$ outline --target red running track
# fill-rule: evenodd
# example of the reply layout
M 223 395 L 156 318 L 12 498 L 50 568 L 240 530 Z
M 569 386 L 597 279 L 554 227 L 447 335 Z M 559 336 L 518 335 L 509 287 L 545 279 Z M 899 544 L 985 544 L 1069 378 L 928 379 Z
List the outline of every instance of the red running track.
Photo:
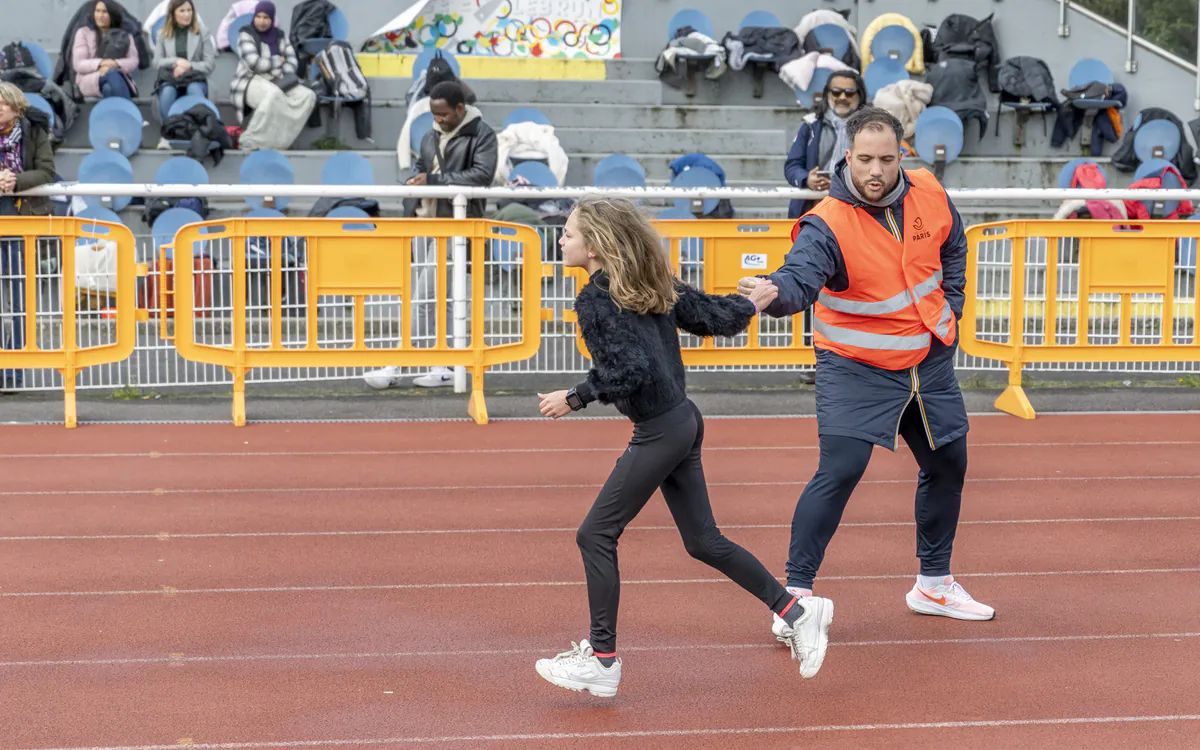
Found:
M 620 421 L 447 423 L 142 426 L 0 428 L 0 748 L 340 748 L 373 747 L 901 748 L 906 747 L 1197 748 L 1200 744 L 1200 422 L 1196 415 L 1043 416 L 1031 423 L 998 416 L 973 420 L 970 479 L 954 557 L 955 571 L 973 594 L 999 610 L 993 623 L 968 623 L 912 615 L 902 601 L 915 573 L 911 455 L 879 450 L 827 555 L 817 587 L 838 604 L 832 644 L 821 674 L 807 682 L 769 632 L 770 616 L 756 601 L 685 554 L 661 502 L 653 502 L 622 539 L 621 692 L 611 701 L 563 691 L 540 680 L 531 664 L 587 635 L 586 591 L 573 533 L 630 432 Z M 806 419 L 709 420 L 706 463 L 717 520 L 726 532 L 782 574 L 794 499 L 815 468 L 815 423 Z

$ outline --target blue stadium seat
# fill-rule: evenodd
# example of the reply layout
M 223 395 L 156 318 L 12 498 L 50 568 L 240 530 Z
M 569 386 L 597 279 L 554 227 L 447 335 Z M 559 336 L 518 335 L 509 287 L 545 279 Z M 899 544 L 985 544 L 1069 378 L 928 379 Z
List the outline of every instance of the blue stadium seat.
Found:
M 411 76 L 414 80 L 419 77 L 421 73 L 427 69 L 430 62 L 434 57 L 437 48 L 430 46 L 422 50 L 413 62 Z M 461 79 L 461 74 L 460 65 L 455 55 L 448 49 L 440 49 L 441 54 L 449 65 L 455 76 Z
M 510 181 L 517 177 L 524 177 L 533 187 L 558 187 L 557 178 L 547 165 L 539 161 L 530 160 L 522 162 L 514 167 L 509 174 Z
M 343 41 L 347 41 L 349 33 L 349 25 L 348 18 L 342 10 L 336 8 L 330 12 L 328 18 L 334 40 Z
M 634 158 L 624 154 L 613 154 L 602 159 L 596 166 L 594 170 L 593 177 L 594 181 L 598 180 L 607 170 L 617 168 L 624 168 L 629 169 L 637 173 L 644 184 L 645 176 L 645 168 Z
M 88 184 L 133 184 L 133 169 L 128 159 L 121 153 L 106 149 L 100 149 L 89 154 L 81 161 L 78 174 L 78 182 Z M 123 210 L 133 199 L 129 196 L 88 196 L 83 199 L 89 208 L 108 207 L 115 211 Z
M 703 167 L 692 167 L 681 172 L 670 181 L 670 187 L 688 188 L 695 187 L 721 187 L 721 179 L 717 174 Z M 718 199 L 703 199 L 702 215 L 708 215 L 717 208 Z M 675 202 L 675 207 L 685 210 L 691 210 L 691 198 L 677 198 Z
M 915 51 L 916 41 L 911 31 L 902 25 L 889 25 L 881 29 L 873 36 L 870 51 L 873 59 L 888 58 L 898 60 L 903 63 L 907 63 Z
M 807 90 L 801 90 L 797 89 L 796 93 L 797 101 L 803 107 L 807 109 L 814 109 L 818 95 L 823 95 L 824 89 L 829 79 L 833 73 L 830 69 L 819 67 L 815 69 Z
M 168 117 L 185 113 L 192 108 L 198 105 L 202 105 L 207 107 L 220 119 L 220 113 L 217 105 L 207 98 L 196 95 L 186 95 L 176 100 L 169 110 Z
M 596 187 L 614 188 L 627 187 L 640 188 L 646 186 L 644 174 L 625 166 L 613 166 L 601 171 L 598 167 L 593 182 Z
M 1163 159 L 1169 161 L 1173 160 L 1178 153 L 1180 147 L 1181 135 L 1180 130 L 1174 124 L 1167 120 L 1154 120 L 1137 126 L 1134 138 L 1134 147 L 1135 153 L 1140 161 L 1147 161 L 1151 159 Z
M 339 152 L 330 157 L 323 166 L 321 174 L 321 184 L 328 185 L 374 185 L 374 174 L 372 165 L 366 158 L 359 154 L 351 152 Z
M 689 210 L 677 207 L 674 207 L 664 210 L 659 213 L 656 218 L 664 220 L 694 220 L 697 218 Z
M 845 56 L 850 47 L 850 39 L 845 29 L 835 24 L 822 24 L 815 27 L 811 32 L 819 46 L 820 50 L 840 60 Z
M 1088 158 L 1076 158 L 1069 161 L 1060 171 L 1057 182 L 1058 189 L 1070 189 L 1074 171 L 1081 165 L 1089 162 L 1097 165 L 1104 177 L 1107 185 L 1107 175 L 1104 171 L 1103 166 Z
M 160 185 L 206 185 L 210 184 L 209 176 L 204 166 L 196 160 L 186 156 L 176 156 L 167 160 L 156 170 L 154 182 Z
M 1157 175 L 1167 168 L 1173 166 L 1171 163 L 1164 159 L 1152 159 L 1143 161 L 1135 170 L 1134 177 L 1135 182 L 1147 177 Z
M 52 128 L 56 121 L 56 115 L 50 103 L 43 97 L 34 93 L 26 93 L 25 96 L 31 107 L 40 111 L 48 115 L 51 123 Z
M 1177 200 L 1143 200 L 1139 201 L 1145 208 L 1151 218 L 1161 218 L 1175 212 L 1181 202 Z M 1174 170 L 1166 170 L 1164 165 L 1147 176 L 1158 174 L 1161 170 L 1162 184 L 1162 189 L 1182 189 L 1186 187 L 1180 177 L 1176 175 Z
M 151 28 L 149 41 L 152 48 L 156 46 L 160 34 L 165 25 L 166 16 L 164 16 L 155 21 Z
M 293 167 L 284 154 L 271 150 L 254 151 L 243 161 L 240 172 L 240 180 L 242 184 L 253 185 L 294 185 L 295 179 Z M 246 197 L 245 201 L 251 208 L 264 208 L 264 199 L 259 197 Z M 288 205 L 290 198 L 274 196 L 275 208 L 282 209 Z
M 110 209 L 99 206 L 89 206 L 75 215 L 79 218 L 122 224 L 120 216 Z M 84 232 L 96 232 L 90 225 L 86 224 L 82 226 Z
M 1106 64 L 1100 60 L 1093 58 L 1083 58 L 1076 62 L 1069 74 L 1068 89 L 1086 85 L 1092 82 L 1097 82 L 1110 85 L 1114 81 L 1112 72 Z
M 89 117 L 89 141 L 94 149 L 111 149 L 119 151 L 126 156 L 131 156 L 140 148 L 143 136 L 143 117 L 136 104 L 126 98 L 110 97 L 99 101 L 93 108 Z
M 542 125 L 552 125 L 550 119 L 538 109 L 531 107 L 521 107 L 514 110 L 504 119 L 502 129 L 506 128 L 514 123 L 531 122 Z
M 157 255 L 161 246 L 166 245 L 172 246 L 166 253 L 167 259 L 173 259 L 175 236 L 182 227 L 188 224 L 202 222 L 203 218 L 195 212 L 189 209 L 176 207 L 168 209 L 159 215 L 155 220 L 151 228 L 154 244 L 155 254 Z
M 27 41 L 20 42 L 28 48 L 34 60 L 36 69 L 41 76 L 49 81 L 53 76 L 53 70 L 54 66 L 49 55 L 43 47 L 35 42 Z
M 325 217 L 330 218 L 371 218 L 367 212 L 360 208 L 353 206 L 340 206 L 330 211 Z
M 253 12 L 236 17 L 229 27 L 228 37 L 232 51 L 237 55 L 238 53 L 238 38 L 243 27 L 253 24 Z
M 874 59 L 868 66 L 863 77 L 867 90 L 868 98 L 873 100 L 876 93 L 882 88 L 888 85 L 909 79 L 909 74 L 905 66 L 906 62 L 883 57 Z
M 416 117 L 410 127 L 410 148 L 414 154 L 420 154 L 421 143 L 427 133 L 432 130 L 434 124 L 433 115 L 427 112 Z
M 944 107 L 937 106 L 927 108 L 917 119 L 914 136 L 914 145 L 920 158 L 934 167 L 935 174 L 940 178 L 945 165 L 954 161 L 960 154 L 963 146 L 964 130 L 962 121 L 953 111 Z
M 742 18 L 738 27 L 739 32 L 743 29 L 749 27 L 774 28 L 782 26 L 781 22 L 775 14 L 767 11 L 752 11 Z
M 668 41 L 675 39 L 677 30 L 689 26 L 698 32 L 715 39 L 713 25 L 710 19 L 701 11 L 689 9 L 685 9 L 677 12 L 671 17 L 668 23 L 667 34 Z

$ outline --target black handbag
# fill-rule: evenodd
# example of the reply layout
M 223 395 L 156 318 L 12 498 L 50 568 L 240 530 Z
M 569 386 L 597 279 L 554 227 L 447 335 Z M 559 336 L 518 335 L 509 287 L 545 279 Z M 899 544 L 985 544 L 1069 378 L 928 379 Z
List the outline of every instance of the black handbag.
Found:
M 295 73 L 285 73 L 282 77 L 277 80 L 276 84 L 282 91 L 286 92 L 301 84 L 301 80 Z

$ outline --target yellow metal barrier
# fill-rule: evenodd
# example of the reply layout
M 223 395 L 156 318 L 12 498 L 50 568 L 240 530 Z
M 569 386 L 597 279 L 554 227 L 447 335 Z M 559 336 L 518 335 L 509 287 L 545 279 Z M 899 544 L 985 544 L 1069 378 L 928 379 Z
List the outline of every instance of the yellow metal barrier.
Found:
M 663 220 L 652 222 L 664 240 L 672 266 L 680 277 L 689 282 L 698 274 L 703 283 L 695 284 L 709 294 L 736 294 L 737 282 L 742 277 L 770 273 L 783 265 L 784 258 L 791 248 L 792 220 L 767 220 L 757 221 L 735 220 Z M 803 313 L 792 316 L 790 341 L 781 336 L 779 346 L 764 341 L 761 329 L 765 321 L 760 317 L 749 327 L 744 344 L 729 345 L 727 340 L 703 339 L 698 346 L 685 346 L 681 351 L 686 366 L 714 366 L 815 365 L 815 351 L 802 340 Z M 563 273 L 575 277 L 578 290 L 589 280 L 583 269 L 569 269 Z M 582 338 L 576 331 L 578 351 L 590 358 Z M 564 312 L 563 320 L 576 320 L 572 312 Z
M 464 366 L 473 376 L 468 412 L 480 424 L 488 422 L 482 379 L 488 366 L 531 358 L 540 347 L 541 238 L 532 227 L 485 220 L 399 219 L 254 219 L 238 218 L 187 225 L 175 236 L 175 265 L 176 349 L 185 359 L 227 367 L 234 376 L 233 423 L 245 424 L 245 378 L 249 369 L 269 367 Z M 504 242 L 521 248 L 520 279 L 521 340 L 492 346 L 485 343 L 485 252 L 489 242 Z M 428 348 L 413 348 L 408 326 L 414 240 L 436 242 L 436 341 Z M 470 290 L 469 347 L 458 349 L 447 345 L 447 317 L 443 312 L 449 296 L 452 239 L 466 237 L 473 271 Z M 269 341 L 247 343 L 247 240 L 263 237 L 270 244 L 269 273 Z M 208 255 L 219 268 L 229 263 L 231 334 L 219 342 L 203 340 L 215 317 L 212 309 L 196 310 L 196 294 L 211 295 L 219 302 L 221 292 L 195 283 L 198 273 L 192 264 L 178 260 L 193 253 Z M 285 238 L 304 241 L 307 265 L 302 316 L 296 323 L 303 327 L 303 337 L 284 340 L 283 290 L 284 280 L 283 246 Z M 368 297 L 396 297 L 402 311 L 397 346 L 366 338 Z M 319 341 L 318 304 L 321 297 L 350 298 L 353 306 L 352 340 Z
M 18 349 L 0 349 L 0 369 L 53 368 L 62 374 L 64 385 L 64 425 L 69 428 L 77 426 L 76 377 L 82 368 L 124 361 L 133 353 L 137 334 L 136 277 L 145 274 L 145 268 L 135 263 L 135 238 L 124 225 L 77 218 L 51 217 L 5 217 L 0 220 L 0 251 L 7 255 L 0 294 L 9 310 L 11 325 L 22 327 L 24 345 Z M 76 251 L 79 241 L 116 244 L 115 278 L 105 280 L 113 289 L 98 295 L 78 285 Z M 112 322 L 113 330 L 99 336 L 97 342 L 80 342 L 80 323 L 86 320 Z M 88 302 L 94 297 L 115 298 L 115 306 L 92 309 Z M 9 333 L 15 340 L 21 338 L 15 329 Z
M 1179 239 L 1200 237 L 1200 225 L 1190 221 L 1154 221 L 1143 222 L 1073 221 L 1012 221 L 973 226 L 967 230 L 968 256 L 966 303 L 960 334 L 961 348 L 970 355 L 1002 361 L 1009 366 L 1009 386 L 994 404 L 998 410 L 1031 420 L 1036 414 L 1023 390 L 1021 370 L 1025 363 L 1150 362 L 1200 361 L 1200 316 L 1197 312 L 1194 281 L 1186 282 L 1187 271 L 1176 268 Z M 1180 299 L 1180 292 L 1190 286 L 1192 298 Z

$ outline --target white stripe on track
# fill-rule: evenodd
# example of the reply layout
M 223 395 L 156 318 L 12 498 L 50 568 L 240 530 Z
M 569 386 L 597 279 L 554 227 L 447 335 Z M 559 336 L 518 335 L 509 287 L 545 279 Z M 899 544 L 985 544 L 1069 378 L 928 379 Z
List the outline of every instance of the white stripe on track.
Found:
M 118 489 L 106 490 L 64 490 L 0 491 L 0 497 L 37 496 L 79 496 L 213 494 L 329 493 L 473 491 L 502 490 L 585 489 L 596 490 L 601 482 L 570 484 L 452 485 L 277 488 Z M 1187 475 L 1137 475 L 968 478 L 966 483 L 1080 482 L 1200 480 L 1200 474 Z M 708 482 L 708 487 L 738 487 L 805 486 L 808 480 L 789 480 L 784 481 L 736 482 Z M 875 485 L 914 484 L 914 478 L 895 479 L 861 480 L 858 485 Z
M 470 658 L 544 654 L 562 646 L 558 644 L 537 648 L 473 650 L 275 654 L 214 656 L 197 656 L 56 660 L 0 661 L 0 668 L 84 666 L 128 666 L 162 664 L 203 664 L 294 661 L 343 660 L 383 660 L 417 658 Z M 847 648 L 909 646 L 936 646 L 1020 643 L 1055 643 L 1134 640 L 1179 640 L 1200 638 L 1200 632 L 1150 633 L 1024 636 L 832 642 L 831 646 L 838 649 Z M 777 643 L 755 643 L 751 644 L 705 644 L 646 646 L 621 646 L 621 652 L 660 653 L 703 650 L 710 651 L 777 649 L 783 647 Z
M 64 459 L 85 458 L 89 459 L 138 458 L 162 459 L 179 458 L 207 458 L 226 457 L 230 458 L 299 457 L 394 457 L 398 456 L 522 454 L 587 453 L 593 452 L 620 453 L 623 445 L 592 447 L 505 448 L 487 449 L 435 449 L 332 451 L 253 451 L 169 452 L 157 451 L 90 453 L 46 453 L 0 454 L 0 459 Z M 971 443 L 969 448 L 1031 448 L 1173 446 L 1189 446 L 1200 445 L 1200 440 L 1181 440 L 1177 441 L 1016 442 Z M 705 446 L 705 452 L 763 452 L 816 451 L 820 446 L 809 445 L 752 446 Z
M 639 738 L 811 734 L 842 732 L 869 732 L 911 730 L 991 728 L 1120 724 L 1200 721 L 1200 714 L 1070 717 L 932 722 L 855 724 L 773 727 L 660 729 L 598 732 L 573 732 L 380 738 L 209 743 L 196 743 L 185 746 L 194 750 L 252 750 L 258 748 L 362 747 L 404 744 L 433 744 L 483 742 L 522 742 L 552 740 L 634 739 Z M 179 744 L 129 746 L 56 748 L 40 750 L 179 750 Z
M 384 584 L 203 588 L 178 588 L 167 586 L 155 589 L 28 592 L 0 592 L 0 598 L 118 596 L 153 596 L 196 594 L 219 594 L 386 591 L 457 589 L 478 587 L 499 588 L 540 588 L 585 586 L 585 581 L 581 579 L 568 581 L 468 582 Z M 1119 569 L 1049 571 L 957 572 L 956 579 L 1061 576 L 1139 575 L 1193 573 L 1200 572 L 1200 566 L 1183 568 Z M 621 580 L 622 586 L 641 585 L 717 584 L 732 583 L 729 578 L 700 578 L 696 579 L 665 579 Z M 844 575 L 821 576 L 821 582 L 888 581 L 895 580 L 912 581 L 913 575 L 888 574 L 884 575 Z
M 395 536 L 536 534 L 543 533 L 574 533 L 577 527 L 544 527 L 370 530 L 238 532 L 186 533 L 165 532 L 138 534 L 50 535 L 0 536 L 0 542 L 37 541 L 183 540 L 190 539 L 228 539 Z M 1170 516 L 1164 517 L 1140 516 L 1136 517 L 1111 517 L 977 520 L 958 521 L 958 526 L 985 525 L 1022 525 L 1161 522 L 1200 522 L 1200 516 Z M 914 520 L 900 521 L 866 522 L 842 522 L 838 528 L 912 528 L 915 524 Z M 721 529 L 742 530 L 760 530 L 789 529 L 791 524 L 721 524 Z M 678 531 L 674 525 L 640 525 L 627 527 L 624 533 L 652 531 Z

